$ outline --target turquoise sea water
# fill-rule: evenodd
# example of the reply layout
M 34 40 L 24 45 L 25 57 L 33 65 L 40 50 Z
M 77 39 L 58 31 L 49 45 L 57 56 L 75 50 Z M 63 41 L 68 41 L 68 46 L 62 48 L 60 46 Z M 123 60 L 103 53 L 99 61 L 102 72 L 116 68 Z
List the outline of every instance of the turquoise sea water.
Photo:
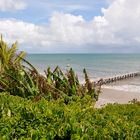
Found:
M 53 69 L 57 66 L 59 66 L 64 72 L 71 67 L 74 69 L 78 76 L 81 81 L 83 81 L 83 70 L 85 67 L 87 71 L 89 75 L 89 76 L 92 80 L 96 80 L 100 78 L 104 78 L 117 75 L 121 75 L 127 73 L 135 72 L 140 71 L 140 54 L 28 54 L 27 56 L 27 60 L 28 60 L 38 69 L 41 74 L 43 74 L 45 69 L 49 66 Z M 140 93 L 140 77 L 136 77 L 138 78 L 129 79 L 125 81 L 120 81 L 108 86 L 107 88 L 111 88 L 114 89 L 127 91 L 138 92 Z
M 83 81 L 83 75 L 82 71 L 85 67 L 91 79 L 96 80 L 96 79 L 101 77 L 103 78 L 128 73 L 140 71 L 140 54 L 29 54 L 28 53 L 27 58 L 34 66 L 36 66 L 39 71 L 39 72 L 43 74 L 43 72 L 49 65 L 53 70 L 57 65 L 64 71 L 65 71 L 71 67 L 73 68 L 78 75 L 81 81 L 82 79 Z M 131 82 L 129 81 L 126 82 L 128 83 L 123 83 L 123 86 L 126 88 L 129 84 L 129 87 L 134 88 L 132 87 L 137 86 L 139 91 L 140 91 L 140 78 L 135 78 L 133 81 L 131 78 Z M 116 85 L 119 87 L 120 85 L 121 84 Z
M 140 71 L 140 54 L 28 54 L 27 56 L 27 60 L 28 60 L 38 69 L 41 74 L 44 74 L 44 70 L 49 66 L 53 69 L 57 66 L 59 66 L 64 72 L 71 67 L 74 69 L 78 76 L 81 82 L 82 82 L 84 78 L 83 75 L 83 70 L 85 67 L 87 71 L 89 75 L 89 76 L 93 81 L 102 78 L 111 77 L 116 75 L 120 75 L 133 72 L 137 72 Z M 120 81 L 112 84 L 106 87 L 107 88 L 115 89 L 120 90 L 134 92 L 139 92 L 140 94 L 140 77 L 136 77 L 138 78 L 129 79 L 124 81 Z
M 131 72 L 140 71 L 140 55 L 138 54 L 28 54 L 27 57 L 28 60 L 37 67 L 40 72 L 42 73 L 44 69 L 46 69 L 49 65 L 52 69 L 58 65 L 59 66 L 64 70 L 68 69 L 68 66 L 72 67 L 80 76 L 84 67 L 85 68 L 86 68 L 91 78 L 104 77 L 112 76 Z

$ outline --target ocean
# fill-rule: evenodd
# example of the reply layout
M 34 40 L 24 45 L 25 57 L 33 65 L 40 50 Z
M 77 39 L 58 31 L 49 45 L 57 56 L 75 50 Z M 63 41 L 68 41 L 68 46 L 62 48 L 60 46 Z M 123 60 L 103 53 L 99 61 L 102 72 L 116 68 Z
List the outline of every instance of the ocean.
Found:
M 140 71 L 140 54 L 27 54 L 26 59 L 30 62 L 38 69 L 41 74 L 43 74 L 45 69 L 50 66 L 53 70 L 56 66 L 58 66 L 65 72 L 71 67 L 74 69 L 78 76 L 81 81 L 83 81 L 84 77 L 83 72 L 83 70 L 85 67 L 90 78 L 94 81 L 101 78 L 113 77 L 113 76 L 126 74 L 127 73 L 136 72 Z M 119 82 L 117 82 L 109 86 L 106 86 L 109 88 L 127 91 L 134 92 L 140 92 L 140 77 L 136 77 L 138 78 L 134 78 Z

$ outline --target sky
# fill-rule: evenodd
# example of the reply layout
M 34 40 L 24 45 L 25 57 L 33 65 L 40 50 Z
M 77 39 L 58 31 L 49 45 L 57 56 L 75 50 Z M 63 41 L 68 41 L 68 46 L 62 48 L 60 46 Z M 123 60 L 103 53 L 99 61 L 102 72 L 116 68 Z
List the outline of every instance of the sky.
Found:
M 18 42 L 19 49 L 25 51 L 29 53 L 140 53 L 140 0 L 0 0 L 0 32 L 5 40 L 9 45 L 16 41 Z

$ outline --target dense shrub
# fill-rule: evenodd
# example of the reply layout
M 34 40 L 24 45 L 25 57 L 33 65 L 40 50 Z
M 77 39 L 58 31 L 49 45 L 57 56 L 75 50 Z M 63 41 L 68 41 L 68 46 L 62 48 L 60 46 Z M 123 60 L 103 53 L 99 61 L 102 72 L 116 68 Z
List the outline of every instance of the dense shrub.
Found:
M 118 105 L 120 104 L 108 105 L 100 109 L 95 109 L 94 106 L 95 102 L 93 100 L 90 96 L 86 96 L 81 99 L 81 97 L 76 97 L 70 102 L 66 105 L 63 99 L 48 101 L 43 98 L 40 101 L 36 102 L 7 94 L 2 93 L 4 94 L 0 94 L 0 139 L 4 139 L 8 140 L 13 139 L 34 139 L 38 140 L 42 139 L 43 140 L 47 139 L 49 140 L 54 139 L 59 140 L 63 139 L 70 140 L 68 139 L 77 140 L 88 140 L 92 139 L 103 140 L 119 139 L 134 140 L 138 140 L 140 137 L 140 105 L 136 104 Z

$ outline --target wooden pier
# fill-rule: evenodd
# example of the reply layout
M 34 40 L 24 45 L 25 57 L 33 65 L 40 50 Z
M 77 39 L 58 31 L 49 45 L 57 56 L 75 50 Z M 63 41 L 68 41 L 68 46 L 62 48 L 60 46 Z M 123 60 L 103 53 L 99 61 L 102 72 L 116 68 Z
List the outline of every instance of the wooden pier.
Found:
M 122 75 L 120 75 L 113 77 L 106 78 L 102 78 L 99 80 L 94 82 L 95 85 L 99 86 L 108 84 L 113 83 L 118 81 L 127 79 L 140 76 L 140 72 L 133 72 L 135 73 L 130 73 Z

